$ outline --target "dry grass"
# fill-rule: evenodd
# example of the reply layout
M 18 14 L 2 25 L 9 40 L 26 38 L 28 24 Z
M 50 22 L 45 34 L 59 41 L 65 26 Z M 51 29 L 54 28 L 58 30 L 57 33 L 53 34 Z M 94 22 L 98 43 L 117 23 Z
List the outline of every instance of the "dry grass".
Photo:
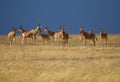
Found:
M 120 82 L 120 35 L 110 35 L 108 45 L 101 44 L 98 36 L 97 46 L 90 45 L 84 46 L 83 44 L 79 43 L 79 35 L 70 35 L 70 38 L 69 45 L 64 46 L 60 45 L 46 45 L 48 44 L 43 45 L 39 38 L 37 40 L 34 45 L 33 45 L 31 40 L 28 40 L 26 45 L 22 45 L 21 41 L 21 37 L 17 36 L 16 41 L 12 46 L 9 46 L 6 36 L 0 36 L 0 82 Z M 87 42 L 90 43 L 90 41 Z

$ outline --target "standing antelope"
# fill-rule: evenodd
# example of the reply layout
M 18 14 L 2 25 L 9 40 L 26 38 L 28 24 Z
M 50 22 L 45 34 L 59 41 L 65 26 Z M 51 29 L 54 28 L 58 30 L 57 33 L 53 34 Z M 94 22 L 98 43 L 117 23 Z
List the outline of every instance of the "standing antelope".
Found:
M 11 32 L 8 33 L 8 37 L 10 45 L 12 45 L 13 41 L 15 41 L 16 32 L 16 28 L 13 28 Z
M 43 30 L 46 32 L 47 32 L 51 39 L 54 39 L 54 34 L 56 33 L 48 29 L 48 27 L 47 27 Z
M 36 37 L 36 34 L 39 33 L 40 27 L 40 25 L 36 25 L 38 26 L 34 29 L 30 30 L 27 31 L 22 28 L 22 26 L 19 26 L 21 27 L 17 30 L 20 32 L 21 32 L 22 36 L 22 42 L 24 45 L 24 40 L 27 38 L 32 38 L 33 39 L 33 43 Z
M 54 40 L 59 42 L 60 43 L 63 39 L 63 35 L 61 31 L 59 32 L 55 32 L 54 36 Z
M 68 43 L 69 34 L 65 32 L 64 27 L 63 25 L 61 28 L 60 26 L 60 30 L 62 33 L 63 41 L 64 43 Z
M 83 27 L 81 28 L 80 29 L 80 35 L 81 41 L 84 40 L 85 40 L 85 46 L 86 44 L 87 39 L 92 40 L 95 46 L 96 42 L 95 44 L 95 38 L 97 41 L 97 38 L 95 34 L 93 34 L 93 30 L 88 31 L 90 32 L 85 32 Z
M 50 37 L 49 34 L 43 34 L 40 32 L 42 32 L 40 27 L 40 31 L 39 35 L 41 36 L 43 43 L 43 45 L 45 40 L 49 42 Z
M 108 36 L 109 35 L 102 30 L 104 29 L 99 29 L 99 33 L 102 40 L 103 38 L 105 41 L 106 46 L 107 44 Z

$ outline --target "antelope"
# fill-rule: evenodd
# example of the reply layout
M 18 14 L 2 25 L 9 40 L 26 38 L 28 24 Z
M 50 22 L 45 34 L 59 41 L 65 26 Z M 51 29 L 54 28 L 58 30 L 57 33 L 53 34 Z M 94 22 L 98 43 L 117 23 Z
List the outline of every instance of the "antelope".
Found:
M 60 31 L 61 32 L 56 32 L 54 35 L 54 40 L 56 41 L 60 41 L 58 42 L 62 41 L 63 35 L 64 34 Z
M 102 30 L 104 29 L 99 29 L 99 34 L 102 40 L 103 38 L 105 41 L 106 46 L 107 44 L 108 36 L 109 35 Z
M 85 32 L 83 27 L 81 28 L 80 29 L 80 35 L 81 41 L 84 40 L 85 40 L 85 46 L 86 44 L 87 39 L 92 40 L 94 45 L 96 44 L 95 39 L 97 40 L 97 38 L 95 34 L 94 35 L 93 30 L 88 31 L 90 32 Z
M 36 37 L 36 34 L 39 33 L 40 28 L 40 24 L 39 26 L 38 24 L 36 28 L 31 30 L 27 30 L 27 31 L 22 28 L 22 26 L 19 26 L 21 27 L 17 30 L 20 32 L 21 32 L 22 36 L 22 42 L 24 45 L 24 40 L 26 40 L 26 38 L 32 38 L 33 39 L 33 43 Z
M 43 45 L 45 40 L 49 42 L 50 36 L 49 38 L 49 34 L 42 34 L 41 32 L 41 28 L 40 31 L 39 35 L 41 36 L 43 43 Z
M 12 44 L 15 40 L 16 32 L 16 28 L 13 28 L 11 32 L 8 33 L 8 37 L 10 45 L 12 45 Z
M 65 32 L 64 27 L 63 25 L 61 28 L 60 26 L 60 30 L 62 33 L 63 41 L 64 43 L 68 43 L 69 34 Z
M 34 36 L 35 34 L 35 39 L 37 34 L 39 35 L 40 31 L 40 25 L 37 25 L 35 29 L 33 29 L 29 30 L 33 33 Z
M 54 34 L 56 33 L 48 29 L 48 27 L 47 27 L 43 30 L 46 32 L 47 32 L 51 39 L 54 39 Z

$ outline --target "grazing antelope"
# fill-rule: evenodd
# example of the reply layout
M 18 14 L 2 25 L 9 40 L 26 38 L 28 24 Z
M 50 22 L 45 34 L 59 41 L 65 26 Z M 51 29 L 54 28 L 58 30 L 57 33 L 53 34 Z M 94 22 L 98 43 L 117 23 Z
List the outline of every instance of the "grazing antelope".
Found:
M 8 33 L 8 37 L 10 45 L 12 45 L 12 44 L 15 40 L 16 32 L 16 28 L 13 28 L 11 32 Z
M 103 38 L 105 41 L 106 46 L 107 44 L 108 36 L 109 35 L 102 30 L 104 29 L 99 29 L 99 33 L 102 40 Z
M 84 40 L 85 40 L 85 46 L 86 44 L 86 40 L 88 39 L 93 41 L 94 45 L 97 44 L 95 42 L 95 38 L 97 41 L 97 38 L 95 34 L 93 34 L 93 30 L 88 31 L 90 32 L 85 32 L 83 27 L 81 28 L 80 29 L 80 35 L 81 41 Z
M 41 28 L 40 31 L 39 35 L 41 36 L 43 43 L 43 45 L 45 40 L 49 42 L 50 36 L 49 38 L 49 34 L 42 34 L 41 32 Z
M 26 38 L 32 38 L 33 39 L 33 43 L 36 37 L 36 34 L 39 33 L 40 27 L 40 25 L 36 25 L 38 26 L 34 29 L 30 30 L 27 31 L 22 28 L 22 26 L 19 26 L 21 27 L 17 30 L 20 32 L 21 32 L 22 36 L 22 42 L 24 45 L 24 40 L 26 40 Z

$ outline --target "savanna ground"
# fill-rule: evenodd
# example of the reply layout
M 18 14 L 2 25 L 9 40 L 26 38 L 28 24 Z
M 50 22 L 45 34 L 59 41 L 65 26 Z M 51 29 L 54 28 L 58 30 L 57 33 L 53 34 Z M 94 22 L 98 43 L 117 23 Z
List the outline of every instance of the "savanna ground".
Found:
M 91 41 L 88 41 L 89 45 L 84 46 L 84 44 L 80 44 L 80 42 L 79 35 L 70 35 L 69 44 L 65 46 L 59 45 L 49 45 L 45 43 L 44 46 L 39 37 L 35 42 L 33 45 L 31 39 L 27 40 L 27 41 L 26 45 L 22 45 L 21 42 L 21 37 L 17 35 L 15 43 L 11 46 L 9 46 L 7 38 L 7 36 L 0 36 L 0 82 L 120 82 L 120 36 L 119 34 L 115 35 L 109 35 L 109 38 L 108 45 L 104 45 L 104 43 L 99 43 L 102 42 L 99 37 L 98 35 L 98 40 L 96 46 L 91 45 Z

